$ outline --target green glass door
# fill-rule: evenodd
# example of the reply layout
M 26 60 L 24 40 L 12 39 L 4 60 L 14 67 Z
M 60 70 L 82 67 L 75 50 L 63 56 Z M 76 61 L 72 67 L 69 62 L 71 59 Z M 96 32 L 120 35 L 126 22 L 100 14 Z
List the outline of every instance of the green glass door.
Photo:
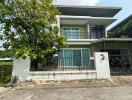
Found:
M 83 68 L 81 69 L 89 67 L 89 49 L 82 48 L 80 49 L 61 49 L 61 51 L 59 55 L 59 59 L 58 63 L 61 69 L 63 67 L 66 68 Z
M 73 50 L 73 66 L 81 66 L 81 50 Z
M 65 66 L 69 67 L 73 65 L 73 59 L 72 54 L 73 56 L 73 51 L 70 49 L 64 49 L 64 55 L 63 53 L 64 58 L 63 56 L 64 63 L 64 67 Z
M 87 68 L 89 65 L 89 49 L 82 49 L 82 59 L 81 57 L 82 61 L 82 66 L 83 68 Z

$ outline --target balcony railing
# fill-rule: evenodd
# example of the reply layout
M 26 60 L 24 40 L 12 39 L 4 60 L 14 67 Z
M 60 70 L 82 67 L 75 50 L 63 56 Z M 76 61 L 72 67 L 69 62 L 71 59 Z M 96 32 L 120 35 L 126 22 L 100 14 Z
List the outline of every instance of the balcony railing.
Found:
M 62 36 L 63 35 L 68 39 L 90 39 L 90 34 L 87 32 L 66 32 L 68 33 L 64 32 L 61 32 Z
M 98 34 L 100 33 L 95 33 L 81 32 L 62 32 L 60 33 L 66 37 L 66 39 L 94 39 L 103 38 L 104 37 L 103 33 Z

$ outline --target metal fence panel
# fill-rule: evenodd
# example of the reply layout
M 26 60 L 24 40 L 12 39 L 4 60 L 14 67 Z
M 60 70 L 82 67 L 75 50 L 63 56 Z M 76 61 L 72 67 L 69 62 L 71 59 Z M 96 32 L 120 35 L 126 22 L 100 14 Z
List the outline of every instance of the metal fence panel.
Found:
M 78 58 L 74 59 L 74 62 L 73 59 L 74 58 L 68 57 L 61 57 L 57 58 L 49 58 L 44 60 L 40 62 L 39 61 L 37 66 L 38 66 L 36 69 L 36 65 L 32 60 L 31 63 L 31 71 L 58 71 L 73 70 L 95 70 L 94 63 L 95 62 L 90 61 L 90 60 L 85 63 L 80 61 L 80 58 Z M 86 59 L 88 58 L 84 58 L 82 59 Z M 82 64 L 83 63 L 85 64 Z
M 111 75 L 131 75 L 132 73 L 132 55 L 110 55 L 109 58 L 110 63 L 110 67 Z

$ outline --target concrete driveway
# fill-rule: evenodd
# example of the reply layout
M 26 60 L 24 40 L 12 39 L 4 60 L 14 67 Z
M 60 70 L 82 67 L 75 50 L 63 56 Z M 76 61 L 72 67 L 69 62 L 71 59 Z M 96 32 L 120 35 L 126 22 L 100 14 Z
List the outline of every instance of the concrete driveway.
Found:
M 132 100 L 132 86 L 113 86 L 111 87 L 81 87 L 71 88 L 73 87 L 67 88 L 62 87 L 52 88 L 32 88 L 28 89 L 12 90 L 6 92 L 0 93 L 0 100 Z
M 111 81 L 103 80 L 93 80 L 73 81 L 59 84 L 59 85 L 52 84 L 52 85 L 37 86 L 33 87 L 12 89 L 8 88 L 7 89 L 1 88 L 0 89 L 0 100 L 132 100 L 132 76 L 128 76 L 124 77 L 113 77 L 112 79 L 112 83 Z

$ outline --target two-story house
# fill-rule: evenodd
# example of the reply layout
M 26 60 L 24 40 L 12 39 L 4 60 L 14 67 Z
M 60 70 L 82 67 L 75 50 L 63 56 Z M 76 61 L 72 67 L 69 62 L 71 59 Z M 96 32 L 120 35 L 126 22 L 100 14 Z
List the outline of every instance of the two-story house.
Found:
M 112 75 L 113 74 L 132 74 L 132 56 L 129 55 L 132 54 L 132 49 L 131 45 L 132 43 L 132 39 L 130 38 L 109 38 L 107 34 L 106 27 L 113 23 L 113 22 L 117 20 L 113 18 L 121 9 L 120 7 L 107 7 L 87 6 L 80 6 L 56 5 L 56 6 L 62 14 L 56 16 L 57 20 L 57 25 L 59 29 L 58 35 L 64 35 L 67 40 L 67 42 L 69 46 L 66 48 L 61 48 L 59 54 L 57 58 L 57 62 L 53 65 L 51 64 L 55 61 L 49 62 L 49 66 L 48 67 L 46 62 L 46 64 L 40 64 L 40 69 L 38 70 L 30 70 L 28 69 L 32 69 L 30 63 L 30 59 L 24 60 L 22 59 L 14 60 L 14 63 L 13 76 L 17 76 L 21 77 L 21 80 L 31 79 L 34 80 L 42 79 L 51 80 L 55 80 L 62 79 L 60 80 L 81 79 L 106 78 L 110 78 L 110 71 Z M 98 55 L 97 53 L 95 57 L 95 52 L 103 52 L 101 53 L 108 52 L 105 57 L 104 54 Z M 110 64 L 110 69 L 109 67 Z
M 104 40 L 108 37 L 107 36 L 106 27 L 114 22 L 116 19 L 112 18 L 122 9 L 119 7 L 107 7 L 81 6 L 66 6 L 62 5 L 64 6 L 57 6 L 60 11 L 63 14 L 57 16 L 57 24 L 59 28 L 60 29 L 59 34 L 64 35 L 67 39 L 67 40 L 69 47 L 67 48 L 63 48 L 60 50 L 59 57 L 58 68 L 60 68 L 62 67 L 66 69 L 94 69 L 94 67 L 90 60 L 90 57 L 93 56 L 94 52 L 106 51 L 106 44 Z

